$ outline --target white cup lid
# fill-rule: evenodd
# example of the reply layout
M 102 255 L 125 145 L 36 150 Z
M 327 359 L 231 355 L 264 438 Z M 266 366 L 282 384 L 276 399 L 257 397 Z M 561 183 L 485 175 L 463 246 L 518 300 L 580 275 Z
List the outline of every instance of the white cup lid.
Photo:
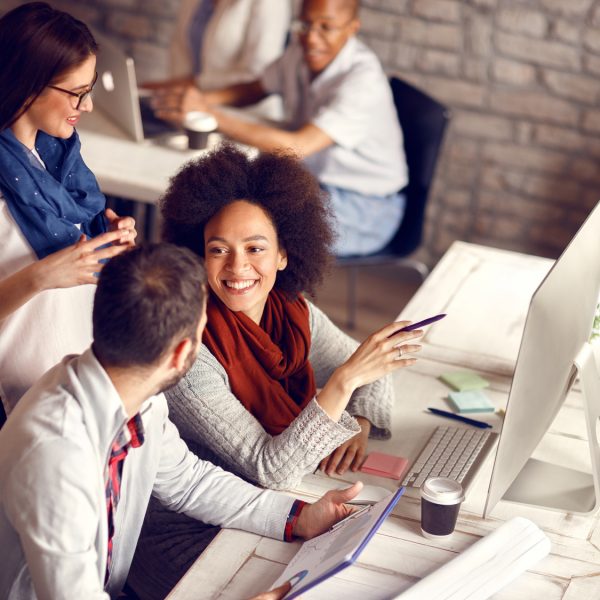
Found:
M 462 485 L 456 481 L 445 477 L 432 477 L 425 481 L 421 488 L 421 497 L 429 501 L 437 504 L 450 505 L 456 504 L 463 501 L 464 497 Z
M 208 113 L 200 111 L 191 111 L 185 114 L 183 123 L 185 128 L 195 131 L 208 132 L 216 130 L 218 125 L 217 121 L 214 116 Z

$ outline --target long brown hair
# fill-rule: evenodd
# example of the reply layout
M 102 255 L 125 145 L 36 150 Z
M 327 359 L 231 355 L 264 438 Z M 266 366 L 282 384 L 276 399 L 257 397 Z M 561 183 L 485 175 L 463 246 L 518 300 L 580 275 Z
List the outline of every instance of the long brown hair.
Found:
M 0 132 L 13 124 L 31 105 L 48 85 L 85 61 L 89 56 L 97 53 L 98 46 L 87 26 L 67 13 L 54 9 L 46 2 L 32 2 L 13 9 L 0 18 L 0 91 Z

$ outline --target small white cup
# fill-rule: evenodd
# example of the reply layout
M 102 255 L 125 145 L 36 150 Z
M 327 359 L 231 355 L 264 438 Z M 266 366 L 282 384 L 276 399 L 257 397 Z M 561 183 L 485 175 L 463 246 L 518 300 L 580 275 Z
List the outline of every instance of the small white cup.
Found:
M 208 113 L 199 111 L 191 111 L 186 114 L 183 123 L 185 129 L 188 137 L 188 147 L 191 149 L 206 149 L 208 142 L 208 136 L 217 129 L 218 123 L 214 116 Z

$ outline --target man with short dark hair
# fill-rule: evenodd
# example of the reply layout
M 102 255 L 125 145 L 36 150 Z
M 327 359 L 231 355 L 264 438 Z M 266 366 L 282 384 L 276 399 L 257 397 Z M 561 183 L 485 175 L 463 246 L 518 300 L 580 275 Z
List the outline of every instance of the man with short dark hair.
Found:
M 281 57 L 267 68 L 260 78 L 254 81 L 204 93 L 192 85 L 172 93 L 157 95 L 154 101 L 159 115 L 165 118 L 182 119 L 187 111 L 200 110 L 211 112 L 217 120 L 219 131 L 233 139 L 267 152 L 289 147 L 305 160 L 306 165 L 330 195 L 339 236 L 334 251 L 339 255 L 365 254 L 377 251 L 389 242 L 402 220 L 405 198 L 399 192 L 408 181 L 401 131 L 388 80 L 375 54 L 355 36 L 361 26 L 358 17 L 358 0 L 303 0 L 299 19 L 292 24 L 297 35 Z M 271 94 L 280 94 L 283 100 L 286 124 L 282 127 L 253 122 L 221 109 L 220 105 L 245 106 L 258 102 Z
M 284 495 L 257 488 L 190 453 L 170 420 L 162 390 L 178 381 L 195 360 L 205 322 L 206 280 L 202 262 L 189 250 L 167 244 L 136 247 L 107 263 L 100 276 L 93 310 L 94 344 L 80 356 L 69 356 L 45 374 L 20 401 L 0 433 L 0 546 L 3 550 L 0 584 L 0 598 L 79 598 L 84 599 L 116 597 L 125 583 L 149 498 L 153 495 L 169 508 L 208 523 L 245 530 L 282 539 L 316 536 L 351 511 L 343 504 L 357 493 L 361 485 L 328 494 L 311 506 Z M 265 598 L 280 598 L 281 590 Z

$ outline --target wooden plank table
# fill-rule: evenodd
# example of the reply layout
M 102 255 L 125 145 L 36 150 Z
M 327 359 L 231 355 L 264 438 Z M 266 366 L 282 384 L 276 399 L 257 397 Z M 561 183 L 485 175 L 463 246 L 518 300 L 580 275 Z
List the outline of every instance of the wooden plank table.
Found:
M 498 409 L 505 405 L 531 294 L 552 265 L 551 260 L 458 242 L 454 244 L 400 315 L 413 321 L 444 311 L 449 316 L 427 329 L 422 356 L 415 366 L 394 374 L 396 398 L 391 441 L 370 441 L 368 448 L 415 459 L 435 425 L 449 423 L 423 411 L 426 406 L 446 407 L 447 387 L 437 379 L 441 373 L 468 367 L 490 380 L 489 397 Z M 417 493 L 409 489 L 360 557 L 358 563 L 302 596 L 308 599 L 376 599 L 391 598 L 446 562 L 510 518 L 519 515 L 529 518 L 544 530 L 552 541 L 552 553 L 493 597 L 498 600 L 579 600 L 600 598 L 600 529 L 597 515 L 583 516 L 522 506 L 501 501 L 486 520 L 481 517 L 493 462 L 489 457 L 462 506 L 455 533 L 445 541 L 431 541 L 420 535 L 420 508 Z M 240 599 L 269 588 L 300 545 L 289 544 L 234 530 L 222 530 L 168 597 L 172 600 L 207 598 Z M 568 398 L 539 447 L 542 456 L 567 458 L 581 468 L 586 468 L 587 447 L 580 394 L 576 388 Z M 395 482 L 363 473 L 334 478 L 309 474 L 291 494 L 312 501 L 327 490 L 358 479 L 394 490 Z M 499 429 L 501 416 L 491 415 L 483 417 Z
M 82 146 L 81 152 L 86 163 L 95 175 L 103 192 L 110 195 L 117 196 L 153 205 L 166 189 L 170 178 L 187 162 L 206 151 L 191 151 L 177 147 L 177 139 L 172 147 L 147 141 L 138 143 L 132 140 L 104 114 L 97 109 L 90 114 L 85 115 L 78 130 Z

